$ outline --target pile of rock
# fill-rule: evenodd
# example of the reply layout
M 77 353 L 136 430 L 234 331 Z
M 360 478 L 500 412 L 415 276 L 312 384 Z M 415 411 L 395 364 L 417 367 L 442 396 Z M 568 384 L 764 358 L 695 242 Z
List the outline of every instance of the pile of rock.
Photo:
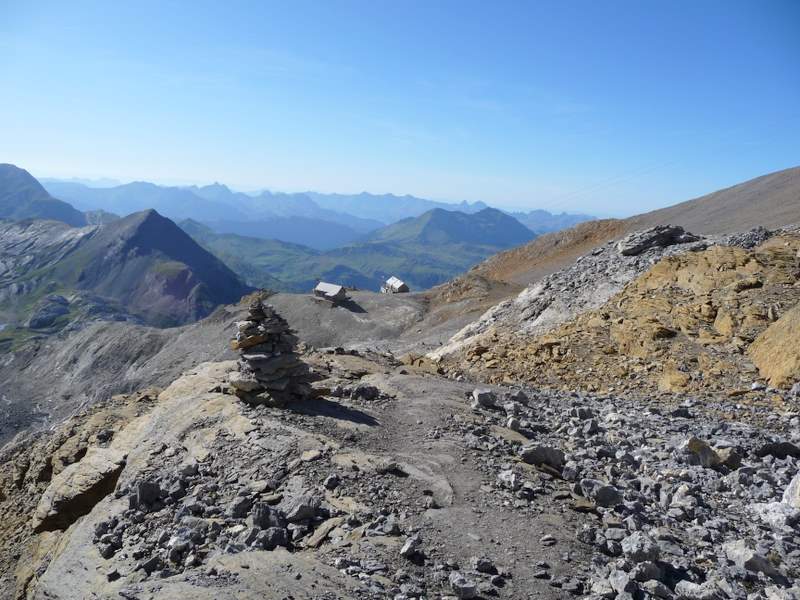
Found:
M 230 374 L 229 381 L 240 398 L 247 402 L 257 404 L 281 405 L 294 399 L 308 396 L 310 392 L 308 366 L 299 359 L 295 351 L 297 340 L 286 321 L 276 313 L 273 307 L 257 299 L 250 304 L 247 320 L 236 322 L 237 332 L 236 337 L 232 342 L 232 347 L 240 352 L 239 371 Z

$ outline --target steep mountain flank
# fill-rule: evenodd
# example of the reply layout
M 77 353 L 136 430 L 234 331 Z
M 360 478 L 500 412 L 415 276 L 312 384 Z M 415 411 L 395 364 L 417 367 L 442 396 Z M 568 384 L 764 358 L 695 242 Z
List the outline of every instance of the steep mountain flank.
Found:
M 91 293 L 118 304 L 148 323 L 160 325 L 173 325 L 198 319 L 210 313 L 217 305 L 236 301 L 249 289 L 221 262 L 199 246 L 173 223 L 153 211 L 145 211 L 100 226 L 72 229 L 59 223 L 44 221 L 0 223 L 0 245 L 3 257 L 2 271 L 3 285 L 0 305 L 5 322 L 20 326 L 37 311 L 43 301 L 65 307 L 64 318 L 71 313 L 75 294 Z M 63 320 L 29 324 L 35 329 L 64 326 Z
M 80 212 L 67 203 L 52 197 L 39 182 L 26 171 L 10 164 L 0 164 L 0 219 L 20 220 L 25 219 L 45 219 L 63 222 L 72 226 L 79 227 L 87 224 L 86 217 Z
M 608 219 L 582 223 L 563 231 L 541 235 L 531 242 L 492 256 L 472 269 L 471 273 L 490 279 L 510 282 L 524 285 L 567 266 L 580 256 L 611 239 L 619 237 L 627 230 L 624 221 Z
M 171 221 L 161 216 L 152 209 L 107 224 L 72 254 L 66 262 L 81 265 L 75 285 L 89 288 L 101 294 L 125 300 L 125 305 L 151 323 L 174 324 L 196 320 L 209 314 L 216 306 L 236 301 L 249 290 L 238 277 L 215 257 L 203 249 Z
M 294 281 L 285 282 L 279 278 L 291 273 L 295 265 L 318 253 L 312 249 L 304 246 L 275 240 L 271 240 L 232 234 L 215 233 L 212 229 L 191 219 L 180 221 L 179 226 L 203 247 L 216 256 L 247 283 L 255 287 L 273 290 L 302 292 L 307 289 L 299 289 Z
M 674 205 L 667 208 L 636 216 L 626 220 L 629 224 L 628 230 L 640 229 L 651 226 L 670 223 L 682 226 L 691 231 L 704 234 L 721 234 L 737 232 L 757 227 L 777 228 L 794 223 L 800 223 L 800 166 L 773 173 L 691 200 Z
M 782 227 L 788 224 L 800 223 L 800 166 L 767 175 L 691 200 L 663 209 L 625 219 L 610 219 L 585 222 L 566 230 L 543 235 L 524 245 L 495 255 L 474 267 L 473 272 L 485 278 L 527 285 L 568 265 L 594 248 L 631 232 L 659 225 L 674 224 L 694 233 L 707 235 L 740 232 L 759 227 Z

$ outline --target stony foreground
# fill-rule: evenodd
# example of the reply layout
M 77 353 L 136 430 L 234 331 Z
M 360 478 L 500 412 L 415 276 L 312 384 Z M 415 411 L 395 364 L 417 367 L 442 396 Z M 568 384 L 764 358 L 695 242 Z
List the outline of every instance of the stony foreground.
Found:
M 314 371 L 325 376 L 313 385 L 322 396 L 279 408 L 243 403 L 226 382 L 237 367 L 233 362 L 209 363 L 182 377 L 163 392 L 122 397 L 71 420 L 55 434 L 7 452 L 3 463 L 2 531 L 5 598 L 362 598 L 471 597 L 532 598 L 794 598 L 791 588 L 800 568 L 800 484 L 797 477 L 799 415 L 790 413 L 722 423 L 691 402 L 669 408 L 644 401 L 508 388 L 479 388 L 415 371 L 383 356 L 316 352 L 305 357 Z M 766 430 L 748 422 L 771 422 Z

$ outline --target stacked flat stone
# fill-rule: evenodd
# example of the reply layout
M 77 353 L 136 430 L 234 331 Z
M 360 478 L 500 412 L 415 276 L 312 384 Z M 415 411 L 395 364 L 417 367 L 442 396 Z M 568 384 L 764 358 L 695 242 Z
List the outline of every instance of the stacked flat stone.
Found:
M 273 307 L 257 299 L 250 304 L 247 320 L 236 322 L 237 332 L 231 346 L 240 352 L 239 365 L 240 370 L 231 374 L 229 380 L 239 397 L 247 402 L 280 405 L 308 394 L 308 368 L 299 358 L 295 351 L 297 340 L 286 321 L 276 313 Z

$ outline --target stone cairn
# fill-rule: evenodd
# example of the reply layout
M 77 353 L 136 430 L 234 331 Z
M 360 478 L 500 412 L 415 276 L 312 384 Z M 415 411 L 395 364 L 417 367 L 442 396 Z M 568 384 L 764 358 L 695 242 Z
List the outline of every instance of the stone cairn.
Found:
M 309 369 L 299 358 L 295 351 L 297 340 L 286 321 L 276 313 L 273 307 L 258 299 L 251 302 L 247 320 L 236 322 L 237 331 L 235 339 L 231 342 L 233 349 L 240 352 L 239 371 L 230 374 L 229 381 L 239 398 L 249 403 L 279 406 L 296 399 L 310 396 Z

